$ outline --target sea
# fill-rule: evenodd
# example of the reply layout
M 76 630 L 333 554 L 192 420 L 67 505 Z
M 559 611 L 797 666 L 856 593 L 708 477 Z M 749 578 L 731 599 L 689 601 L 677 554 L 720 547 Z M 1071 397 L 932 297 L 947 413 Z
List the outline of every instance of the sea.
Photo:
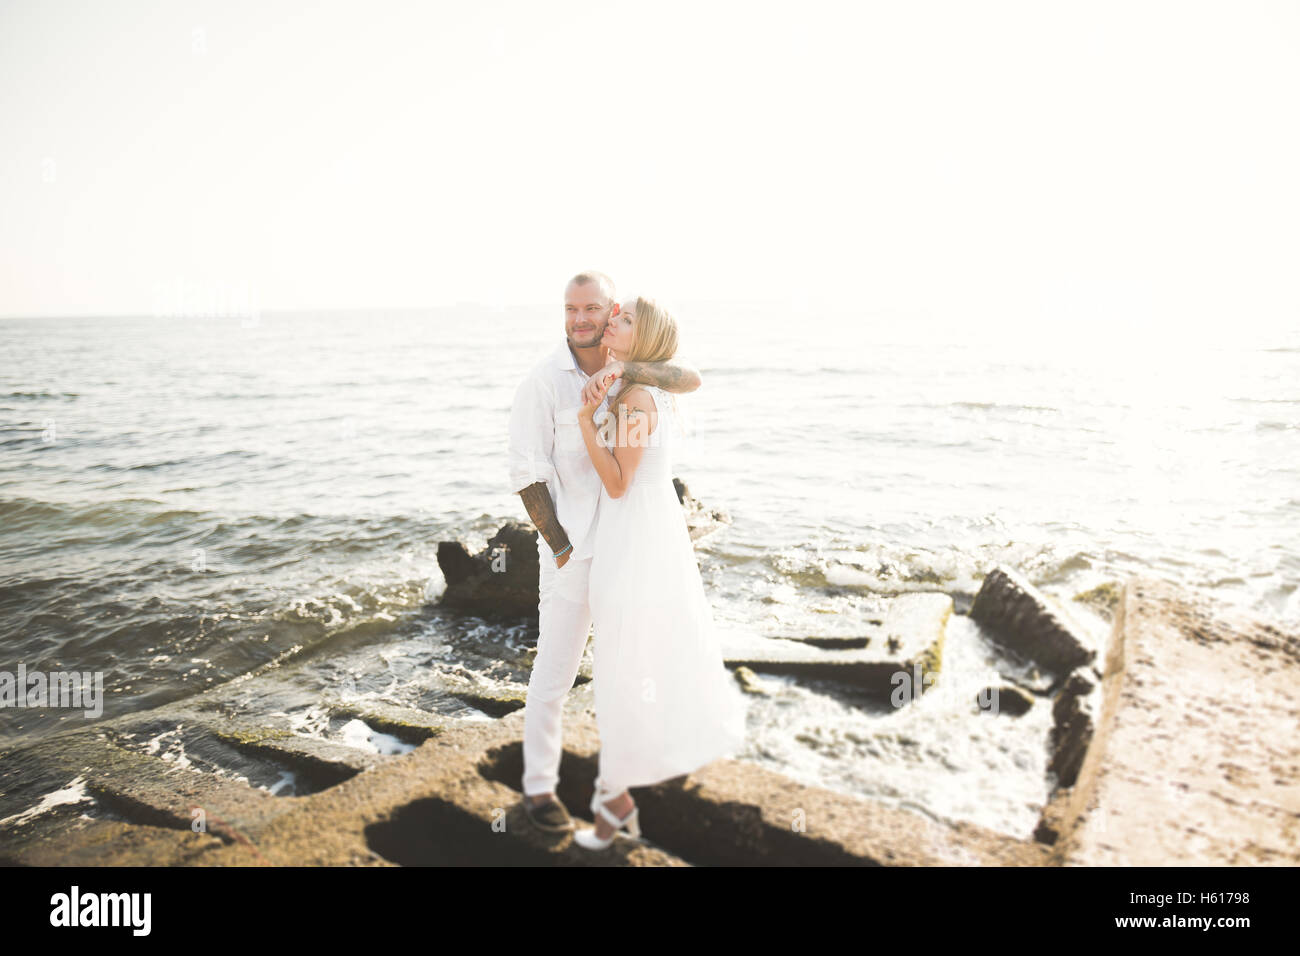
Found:
M 536 638 L 535 626 L 487 621 L 441 609 L 437 543 L 457 539 L 476 551 L 505 521 L 527 517 L 507 478 L 506 450 L 509 404 L 524 372 L 563 339 L 563 313 L 555 307 L 454 306 L 439 309 L 0 319 L 0 669 L 102 671 L 105 719 L 186 697 L 258 673 L 285 672 L 282 690 L 249 696 L 248 711 L 291 715 L 302 733 L 330 734 L 321 695 L 368 697 L 446 713 L 452 719 L 492 719 L 445 692 L 453 680 L 522 690 L 529 676 L 515 655 Z M 1076 614 L 1100 646 L 1109 630 L 1103 614 L 1076 596 L 1135 574 L 1165 578 L 1245 611 L 1296 626 L 1300 621 L 1300 337 L 1249 343 L 1066 333 L 993 337 L 888 314 L 794 313 L 776 303 L 683 307 L 681 360 L 700 370 L 704 386 L 681 401 L 690 429 L 674 470 L 695 497 L 730 520 L 695 547 L 718 627 L 769 637 L 854 635 L 898 593 L 940 590 L 967 607 L 987 570 L 1005 563 Z M 942 695 L 928 693 L 904 713 L 879 712 L 844 687 L 785 676 L 761 677 L 769 693 L 750 698 L 745 759 L 814 784 L 1020 835 L 1030 831 L 1046 796 L 1043 770 L 1050 719 L 981 718 L 972 703 L 978 690 L 1006 676 L 1006 661 L 965 614 L 950 620 Z M 85 720 L 54 709 L 0 708 L 0 746 L 13 747 Z

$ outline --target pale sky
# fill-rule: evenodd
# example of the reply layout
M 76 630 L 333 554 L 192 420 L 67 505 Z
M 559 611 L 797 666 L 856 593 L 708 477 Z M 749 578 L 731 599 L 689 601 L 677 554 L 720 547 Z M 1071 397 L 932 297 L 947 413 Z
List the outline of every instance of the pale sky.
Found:
M 558 299 L 565 277 L 586 266 L 605 270 L 626 287 L 676 300 L 788 302 L 793 309 L 902 310 L 1008 329 L 1045 321 L 1159 329 L 1300 328 L 1300 3 L 1109 2 L 677 3 L 469 3 L 33 2 L 0 2 L 0 316 L 148 313 L 179 297 L 252 302 L 258 310 L 540 303 Z

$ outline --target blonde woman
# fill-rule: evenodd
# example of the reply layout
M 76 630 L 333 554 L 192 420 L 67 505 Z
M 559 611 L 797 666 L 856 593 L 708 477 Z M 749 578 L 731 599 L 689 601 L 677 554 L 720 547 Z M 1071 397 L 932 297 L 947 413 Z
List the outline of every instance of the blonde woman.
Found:
M 691 772 L 716 759 L 734 753 L 744 739 L 744 705 L 723 661 L 682 508 L 672 482 L 670 455 L 678 421 L 673 395 L 624 373 L 608 402 L 609 413 L 598 433 L 594 416 L 600 400 L 583 406 L 578 417 L 588 452 L 602 482 L 589 583 L 589 596 L 594 628 L 594 691 L 601 746 L 598 777 L 591 807 L 596 828 L 575 833 L 575 841 L 589 849 L 607 848 L 623 828 L 634 838 L 640 835 L 638 812 L 627 788 L 650 785 Z M 659 363 L 675 356 L 679 331 L 674 317 L 651 298 L 639 297 L 626 301 L 608 323 L 603 339 L 612 360 Z

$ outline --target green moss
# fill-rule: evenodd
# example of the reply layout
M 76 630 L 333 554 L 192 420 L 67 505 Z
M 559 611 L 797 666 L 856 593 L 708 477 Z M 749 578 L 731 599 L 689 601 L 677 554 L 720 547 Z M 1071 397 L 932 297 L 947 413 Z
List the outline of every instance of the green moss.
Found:
M 260 727 L 246 727 L 233 730 L 216 730 L 216 736 L 233 743 L 251 745 L 274 739 L 281 739 L 294 736 L 291 732 L 280 728 Z
M 769 693 L 764 687 L 753 670 L 746 666 L 742 665 L 735 668 L 734 677 L 741 689 L 746 693 L 756 695 L 764 696 Z
M 1098 585 L 1091 589 L 1076 594 L 1073 599 L 1102 610 L 1108 614 L 1113 614 L 1118 605 L 1123 593 L 1123 586 L 1121 582 L 1109 581 Z

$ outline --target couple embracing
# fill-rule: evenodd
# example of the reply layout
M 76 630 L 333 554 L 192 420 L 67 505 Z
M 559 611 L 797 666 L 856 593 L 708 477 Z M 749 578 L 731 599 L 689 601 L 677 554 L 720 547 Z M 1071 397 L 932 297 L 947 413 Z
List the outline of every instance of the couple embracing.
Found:
M 562 746 L 562 707 L 575 679 L 590 629 L 594 626 L 593 685 L 600 742 L 599 769 L 591 805 L 595 828 L 576 832 L 574 841 L 590 850 L 604 849 L 624 830 L 634 839 L 640 835 L 638 811 L 627 788 L 647 786 L 689 773 L 740 748 L 744 732 L 744 707 L 722 659 L 683 511 L 672 482 L 671 446 L 679 430 L 674 392 L 691 392 L 701 384 L 696 371 L 673 362 L 679 333 L 674 316 L 647 296 L 617 302 L 612 280 L 598 272 L 584 272 L 571 279 L 565 290 L 565 341 L 530 370 L 516 392 L 510 418 L 510 480 L 539 532 L 539 637 L 525 707 L 523 801 L 528 818 L 543 831 L 572 831 L 574 823 L 555 792 Z

